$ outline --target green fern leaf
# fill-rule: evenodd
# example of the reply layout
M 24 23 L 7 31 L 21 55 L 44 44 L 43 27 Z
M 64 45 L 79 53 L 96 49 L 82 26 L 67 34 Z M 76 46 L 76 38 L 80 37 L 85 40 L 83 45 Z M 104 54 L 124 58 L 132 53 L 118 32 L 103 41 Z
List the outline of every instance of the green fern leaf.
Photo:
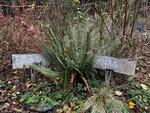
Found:
M 53 78 L 59 77 L 63 77 L 63 71 L 62 73 L 55 71 L 53 71 L 47 68 L 43 67 L 39 67 L 35 65 L 32 65 L 28 66 L 32 69 L 33 69 L 39 72 L 48 77 Z

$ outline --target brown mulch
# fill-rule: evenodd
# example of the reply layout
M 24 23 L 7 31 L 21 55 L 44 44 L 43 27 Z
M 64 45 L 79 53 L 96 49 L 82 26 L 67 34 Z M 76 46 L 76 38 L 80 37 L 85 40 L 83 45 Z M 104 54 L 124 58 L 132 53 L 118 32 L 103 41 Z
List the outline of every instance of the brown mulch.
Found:
M 9 86 L 11 86 L 6 90 L 0 89 L 0 92 L 5 99 L 3 100 L 5 100 L 3 104 L 0 104 L 0 112 L 19 112 L 19 111 L 27 113 L 27 111 L 22 110 L 22 106 L 17 99 L 12 99 L 12 95 L 16 93 L 14 92 L 18 92 L 17 98 L 18 97 L 19 97 L 23 91 L 27 90 L 24 83 L 21 82 L 23 77 L 25 77 L 29 78 L 29 76 L 26 76 L 25 73 L 27 71 L 21 70 L 12 70 L 12 63 L 11 58 L 12 54 L 34 53 L 38 53 L 41 51 L 40 47 L 38 43 L 38 37 L 42 36 L 41 35 L 38 29 L 30 22 L 29 22 L 27 18 L 21 17 L 16 17 L 14 18 L 8 17 L 1 19 L 0 24 L 0 78 Z

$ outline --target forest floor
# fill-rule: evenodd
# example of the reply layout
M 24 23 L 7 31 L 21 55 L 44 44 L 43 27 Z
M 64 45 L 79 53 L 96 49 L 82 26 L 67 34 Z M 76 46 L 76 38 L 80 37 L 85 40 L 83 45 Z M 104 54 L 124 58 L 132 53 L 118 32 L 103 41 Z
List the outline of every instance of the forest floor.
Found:
M 30 27 L 25 24 L 21 19 L 14 19 L 10 18 L 4 20 L 0 22 L 0 112 L 10 112 L 10 113 L 14 112 L 29 113 L 33 112 L 33 111 L 23 105 L 20 101 L 20 100 L 22 96 L 26 92 L 30 92 L 40 84 L 40 83 L 47 84 L 51 82 L 52 81 L 42 76 L 36 78 L 37 82 L 33 83 L 30 80 L 30 70 L 13 70 L 12 67 L 12 59 L 11 61 L 12 54 L 27 53 L 38 53 L 41 51 L 40 48 L 36 42 L 37 39 L 34 37 L 40 36 L 33 33 L 38 32 L 38 31 L 33 32 L 32 26 Z M 143 84 L 147 87 L 150 87 L 150 44 L 149 39 L 148 39 L 142 43 L 140 43 L 141 47 L 138 47 L 141 49 L 139 53 L 138 59 L 138 63 L 135 76 L 133 77 L 136 82 L 136 83 Z M 127 90 L 129 90 L 130 86 L 131 83 L 127 82 L 125 82 L 126 80 L 121 78 L 120 79 L 116 79 L 116 84 L 122 86 L 121 93 L 122 91 L 124 96 L 125 94 L 126 96 Z M 139 104 L 133 109 L 130 111 L 137 113 L 144 113 L 140 111 L 142 110 L 148 111 L 149 107 L 150 106 L 146 104 L 143 108 L 139 108 Z M 126 100 L 127 104 L 130 100 Z M 17 28 L 17 27 L 22 29 L 14 29 Z

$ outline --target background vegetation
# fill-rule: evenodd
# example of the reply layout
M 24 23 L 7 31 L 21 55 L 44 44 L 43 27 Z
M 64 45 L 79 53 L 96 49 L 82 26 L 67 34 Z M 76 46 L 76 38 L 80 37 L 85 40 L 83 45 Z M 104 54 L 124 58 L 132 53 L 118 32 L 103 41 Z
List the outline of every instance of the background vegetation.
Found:
M 47 112 L 51 111 L 52 112 L 56 111 L 60 113 L 97 112 L 108 112 L 112 113 L 117 112 L 124 112 L 122 113 L 132 112 L 139 113 L 148 112 L 150 103 L 149 100 L 150 95 L 149 82 L 150 65 L 148 64 L 149 60 L 149 44 L 150 44 L 148 28 L 149 23 L 148 19 L 149 15 L 149 1 L 139 0 L 82 0 L 48 0 L 50 1 L 30 0 L 26 1 L 22 0 L 2 0 L 0 3 L 2 4 L 0 8 L 1 12 L 0 21 L 0 53 L 1 57 L 0 62 L 1 62 L 0 69 L 1 75 L 0 88 L 1 88 L 0 92 L 3 96 L 0 96 L 0 111 L 5 112 L 9 111 L 16 112 L 37 112 L 42 111 Z M 104 80 L 105 73 L 101 70 L 96 70 L 92 68 L 92 62 L 97 55 L 107 55 L 116 57 L 136 59 L 138 60 L 138 65 L 136 71 L 136 75 L 133 77 L 122 76 L 115 73 L 113 78 L 111 80 L 110 86 L 106 87 Z M 51 65 L 49 68 L 43 68 L 35 66 L 30 66 L 48 77 L 48 78 L 42 77 L 40 73 L 37 74 L 35 84 L 30 79 L 30 70 L 19 71 L 21 70 L 11 70 L 11 53 L 36 53 L 39 52 L 43 52 Z M 140 24 L 144 25 L 144 29 L 140 27 L 138 25 Z M 41 50 L 41 44 L 43 47 Z

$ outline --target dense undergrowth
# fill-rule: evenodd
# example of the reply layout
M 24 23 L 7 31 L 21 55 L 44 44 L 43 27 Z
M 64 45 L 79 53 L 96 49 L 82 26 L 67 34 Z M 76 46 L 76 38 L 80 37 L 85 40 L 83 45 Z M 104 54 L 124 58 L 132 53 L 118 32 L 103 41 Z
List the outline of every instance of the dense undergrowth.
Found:
M 148 113 L 149 109 L 150 101 L 150 91 L 149 84 L 149 79 L 144 79 L 144 83 L 139 82 L 134 78 L 129 77 L 129 80 L 123 79 L 126 83 L 125 86 L 118 85 L 116 82 L 115 86 L 113 83 L 114 81 L 112 77 L 110 85 L 106 87 L 104 80 L 105 73 L 100 70 L 93 69 L 92 64 L 96 55 L 108 55 L 118 57 L 128 57 L 133 58 L 136 52 L 137 44 L 135 36 L 133 30 L 135 22 L 138 7 L 139 1 L 135 4 L 135 9 L 133 9 L 134 4 L 128 4 L 123 1 L 117 1 L 115 5 L 108 8 L 108 4 L 106 1 L 102 1 L 100 4 L 96 3 L 101 6 L 99 7 L 95 6 L 96 12 L 94 16 L 93 15 L 92 8 L 86 12 L 86 7 L 82 8 L 79 6 L 80 2 L 76 0 L 68 5 L 73 9 L 67 7 L 65 11 L 69 9 L 69 12 L 61 13 L 59 6 L 52 11 L 52 9 L 46 8 L 45 12 L 49 11 L 52 16 L 46 19 L 49 21 L 44 23 L 45 18 L 37 23 L 41 24 L 42 33 L 45 32 L 47 39 L 45 40 L 40 40 L 40 44 L 42 44 L 44 54 L 51 65 L 47 68 L 39 67 L 31 65 L 31 68 L 35 69 L 48 77 L 45 81 L 42 77 L 42 81 L 39 76 L 36 76 L 36 82 L 31 84 L 29 77 L 23 76 L 20 81 L 19 85 L 24 83 L 26 88 L 22 87 L 20 91 L 16 90 L 15 83 L 13 87 L 10 85 L 9 81 L 0 80 L 0 87 L 3 91 L 7 90 L 12 90 L 11 96 L 9 97 L 11 101 L 16 101 L 20 103 L 24 108 L 22 109 L 34 112 L 46 112 L 71 113 L 126 113 L 130 112 L 141 113 Z M 33 26 L 29 26 L 21 19 L 21 24 L 25 29 L 33 31 Z M 13 109 L 17 112 L 23 112 L 19 109 Z M 7 104 L 1 108 L 7 109 L 8 104 Z M 111 13 L 111 7 L 115 7 Z M 121 79 L 123 77 L 118 77 L 115 72 L 116 77 Z M 2 95 L 6 95 L 5 92 L 1 92 Z M 122 16 L 123 12 L 126 16 Z M 69 3 L 66 1 L 65 5 Z M 128 7 L 124 6 L 128 5 Z M 22 89 L 26 89 L 25 91 Z M 6 30 L 7 28 L 3 29 Z M 121 76 L 125 75 L 118 75 Z

